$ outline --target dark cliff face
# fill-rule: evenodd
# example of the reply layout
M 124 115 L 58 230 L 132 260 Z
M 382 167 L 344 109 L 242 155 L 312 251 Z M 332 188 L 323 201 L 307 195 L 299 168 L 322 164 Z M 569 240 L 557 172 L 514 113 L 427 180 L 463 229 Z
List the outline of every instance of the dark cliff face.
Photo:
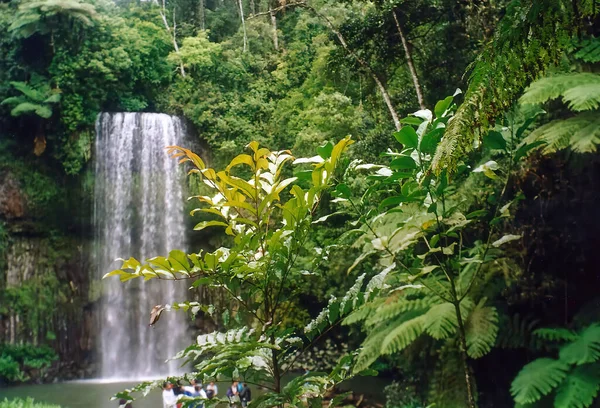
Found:
M 13 157 L 14 161 L 4 160 L 0 165 L 0 344 L 14 344 L 25 343 L 51 346 L 60 357 L 49 372 L 53 375 L 69 377 L 84 375 L 83 367 L 90 374 L 96 328 L 94 312 L 98 289 L 92 280 L 89 255 L 92 245 L 90 225 L 83 220 L 90 219 L 91 207 L 89 193 L 84 190 L 82 180 L 67 179 L 57 171 L 50 168 L 36 168 L 20 158 Z

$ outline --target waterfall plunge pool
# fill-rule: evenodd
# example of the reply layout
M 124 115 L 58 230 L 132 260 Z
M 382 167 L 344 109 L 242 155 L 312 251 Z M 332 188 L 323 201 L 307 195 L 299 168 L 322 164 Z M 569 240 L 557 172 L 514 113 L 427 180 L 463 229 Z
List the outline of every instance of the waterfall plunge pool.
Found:
M 38 385 L 23 385 L 5 388 L 0 388 L 0 400 L 18 398 L 25 398 L 30 397 L 39 402 L 45 402 L 59 405 L 63 408 L 115 408 L 119 406 L 118 401 L 109 401 L 114 394 L 127 388 L 131 388 L 139 383 L 135 381 L 119 382 L 109 382 L 105 380 L 79 380 L 69 382 Z M 359 394 L 363 394 L 373 402 L 384 403 L 384 387 L 391 383 L 391 379 L 378 377 L 358 377 L 339 386 L 344 390 L 351 390 Z M 133 408 L 162 408 L 161 390 L 153 390 L 149 395 L 133 403 Z M 219 392 L 223 396 L 228 386 L 226 382 L 218 382 Z M 256 390 L 253 386 L 253 396 L 257 395 Z

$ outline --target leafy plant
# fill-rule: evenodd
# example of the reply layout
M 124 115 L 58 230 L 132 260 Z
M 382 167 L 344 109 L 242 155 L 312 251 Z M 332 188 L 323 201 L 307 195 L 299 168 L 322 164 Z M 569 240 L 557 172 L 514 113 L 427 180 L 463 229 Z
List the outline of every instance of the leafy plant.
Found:
M 5 98 L 0 104 L 12 105 L 11 116 L 29 115 L 34 114 L 38 117 L 44 119 L 49 119 L 52 115 L 52 107 L 59 102 L 61 96 L 59 91 L 53 90 L 45 79 L 37 75 L 33 75 L 30 83 L 20 82 L 11 82 L 12 87 L 19 91 L 22 95 Z M 46 139 L 42 123 L 40 120 L 37 133 L 34 140 L 34 153 L 39 156 L 44 152 L 46 145 Z
M 424 334 L 446 345 L 456 344 L 463 369 L 468 406 L 475 407 L 475 388 L 468 362 L 469 358 L 480 358 L 489 352 L 496 342 L 499 316 L 496 307 L 488 303 L 485 284 L 496 274 L 504 256 L 502 246 L 520 239 L 520 234 L 502 234 L 502 221 L 510 216 L 510 206 L 516 200 L 506 197 L 507 184 L 515 165 L 526 153 L 530 146 L 520 147 L 518 140 L 531 121 L 527 121 L 520 127 L 507 128 L 504 132 L 492 131 L 484 138 L 484 145 L 504 166 L 493 160 L 486 160 L 470 172 L 464 163 L 453 181 L 445 170 L 438 175 L 431 170 L 432 157 L 454 110 L 453 97 L 449 97 L 437 103 L 434 113 L 424 109 L 403 120 L 405 126 L 394 136 L 401 145 L 400 151 L 388 150 L 389 166 L 355 162 L 349 175 L 369 169 L 372 184 L 358 200 L 354 200 L 346 184 L 339 184 L 336 190 L 342 210 L 355 216 L 360 227 L 348 233 L 358 237 L 353 246 L 362 247 L 362 254 L 349 269 L 354 268 L 367 257 L 375 257 L 387 273 L 385 277 L 386 290 L 346 318 L 345 324 L 361 323 L 367 334 L 354 370 L 360 370 L 370 366 L 379 356 L 397 353 L 408 347 Z M 471 238 L 473 231 L 484 238 Z
M 28 374 L 31 369 L 37 369 L 46 370 L 58 357 L 55 351 L 49 347 L 29 344 L 19 345 L 4 344 L 0 346 L 0 379 L 9 383 L 26 381 L 30 378 Z
M 584 153 L 595 152 L 600 141 L 600 78 L 599 74 L 579 72 L 581 73 L 562 74 L 543 78 L 530 85 L 519 101 L 523 104 L 541 104 L 553 99 L 561 97 L 571 110 L 579 113 L 569 118 L 554 120 L 536 129 L 525 139 L 523 143 L 537 143 L 545 155 L 568 148 L 578 153 Z
M 63 19 L 71 20 L 85 26 L 92 25 L 93 20 L 96 16 L 96 12 L 95 8 L 92 4 L 83 2 L 78 0 L 29 0 L 21 3 L 15 18 L 8 29 L 21 37 L 27 38 L 36 33 L 45 34 L 50 33 L 60 25 Z
M 196 343 L 179 353 L 177 357 L 194 363 L 197 371 L 193 376 L 205 378 L 241 378 L 245 381 L 261 385 L 270 391 L 253 401 L 253 406 L 262 407 L 296 404 L 305 399 L 318 403 L 325 391 L 337 383 L 352 376 L 353 355 L 343 356 L 330 374 L 312 373 L 300 376 L 284 386 L 281 378 L 294 367 L 298 352 L 309 348 L 331 324 L 339 322 L 343 316 L 376 293 L 381 282 L 373 279 L 362 294 L 363 275 L 342 299 L 332 299 L 328 308 L 300 333 L 285 324 L 285 317 L 312 273 L 297 268 L 296 262 L 312 229 L 322 194 L 329 188 L 343 153 L 352 142 L 346 137 L 335 145 L 329 144 L 319 149 L 319 155 L 305 159 L 294 159 L 289 151 L 271 151 L 254 142 L 248 145 L 250 153 L 236 156 L 223 171 L 217 171 L 206 166 L 200 157 L 185 148 L 169 147 L 173 157 L 192 164 L 190 174 L 199 175 L 214 195 L 193 197 L 206 206 L 192 210 L 192 214 L 202 212 L 214 215 L 215 219 L 197 223 L 195 230 L 220 226 L 231 238 L 231 245 L 213 251 L 188 254 L 175 250 L 166 257 L 149 258 L 145 265 L 132 258 L 124 261 L 120 269 L 108 273 L 106 277 L 117 276 L 123 281 L 137 278 L 152 279 L 194 279 L 192 287 L 205 286 L 227 293 L 230 303 L 218 311 L 218 305 L 205 305 L 192 302 L 156 306 L 154 314 L 156 321 L 163 310 L 184 309 L 193 312 L 215 310 L 228 316 L 224 321 L 229 330 L 199 336 Z M 302 185 L 298 177 L 284 178 L 284 165 L 290 162 L 313 165 Z M 141 384 L 132 391 L 143 391 L 158 386 L 158 382 Z M 130 391 L 117 395 L 122 398 L 131 398 Z M 319 256 L 314 260 L 313 274 L 320 260 Z M 289 195 L 283 191 L 290 186 Z
M 6 98 L 0 104 L 5 104 L 12 105 L 11 116 L 19 116 L 27 114 L 35 114 L 44 119 L 50 118 L 52 114 L 52 106 L 60 101 L 60 92 L 51 89 L 49 83 L 39 76 L 33 76 L 30 83 L 13 81 L 11 84 L 15 90 L 19 91 L 22 95 Z
M 521 404 L 532 404 L 551 393 L 554 397 L 554 407 L 560 408 L 567 407 L 590 407 L 596 399 L 600 385 L 600 324 L 594 323 L 579 331 L 575 331 L 562 328 L 538 329 L 533 333 L 547 342 L 552 342 L 560 344 L 558 351 L 558 359 L 546 357 L 536 359 L 523 367 L 513 382 L 511 388 L 511 393 L 516 403 Z

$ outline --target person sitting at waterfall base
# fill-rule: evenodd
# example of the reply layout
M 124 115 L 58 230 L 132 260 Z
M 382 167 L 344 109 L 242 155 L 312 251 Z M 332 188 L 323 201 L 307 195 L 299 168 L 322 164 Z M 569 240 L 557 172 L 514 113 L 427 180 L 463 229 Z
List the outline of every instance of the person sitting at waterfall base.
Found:
M 177 403 L 177 397 L 174 392 L 173 388 L 173 384 L 169 382 L 164 382 L 163 385 L 162 400 L 163 398 L 163 408 L 175 408 Z
M 211 399 L 217 396 L 218 392 L 218 388 L 214 381 L 211 381 L 207 387 L 206 392 L 208 400 L 209 399 Z
M 242 389 L 239 393 L 239 397 L 241 402 L 242 407 L 246 408 L 248 404 L 251 400 L 251 391 L 247 383 L 243 383 Z
M 231 387 L 228 388 L 226 395 L 228 398 L 230 403 L 229 406 L 231 408 L 235 408 L 236 404 L 239 400 L 238 391 L 238 386 L 237 388 L 238 383 L 237 381 L 233 381 Z
M 195 386 L 195 393 L 194 397 L 202 398 L 203 399 L 208 399 L 207 394 L 203 388 L 204 387 L 200 384 L 199 384 Z M 204 408 L 204 403 L 203 401 L 201 402 L 197 402 L 192 406 L 195 408 Z

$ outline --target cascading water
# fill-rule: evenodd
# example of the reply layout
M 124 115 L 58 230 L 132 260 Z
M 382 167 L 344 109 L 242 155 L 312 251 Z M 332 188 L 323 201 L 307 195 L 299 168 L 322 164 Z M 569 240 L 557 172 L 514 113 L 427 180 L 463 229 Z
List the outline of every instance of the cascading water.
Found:
M 115 258 L 134 257 L 143 260 L 157 255 L 165 256 L 172 249 L 185 250 L 183 177 L 176 160 L 168 157 L 165 146 L 184 144 L 185 129 L 180 118 L 164 114 L 144 113 L 101 113 L 96 122 L 95 218 L 97 233 L 97 263 L 100 277 L 121 265 Z M 149 327 L 149 317 L 152 306 L 184 300 L 186 283 L 154 280 L 144 282 L 138 279 L 122 283 L 116 277 L 103 280 L 100 323 L 100 342 L 101 374 L 104 379 L 134 379 L 170 375 L 178 373 L 179 361 L 164 362 L 187 345 L 185 316 L 180 313 L 167 313 L 155 327 Z

